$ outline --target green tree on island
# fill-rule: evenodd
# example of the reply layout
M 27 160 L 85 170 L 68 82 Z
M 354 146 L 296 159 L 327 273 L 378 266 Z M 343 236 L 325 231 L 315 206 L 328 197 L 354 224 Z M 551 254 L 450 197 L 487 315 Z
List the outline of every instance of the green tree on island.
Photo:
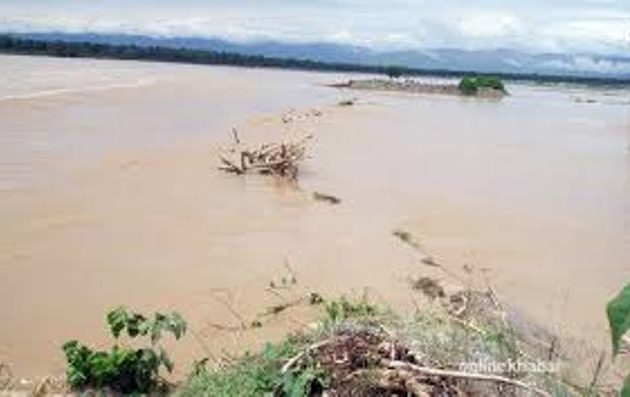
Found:
M 384 72 L 390 79 L 397 78 L 401 77 L 404 73 L 403 68 L 398 66 L 387 66 L 384 70 Z

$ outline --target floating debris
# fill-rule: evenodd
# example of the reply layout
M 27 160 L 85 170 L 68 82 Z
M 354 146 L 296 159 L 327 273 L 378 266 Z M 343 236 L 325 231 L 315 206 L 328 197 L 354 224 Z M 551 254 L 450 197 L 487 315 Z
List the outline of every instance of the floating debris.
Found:
M 352 106 L 355 104 L 356 100 L 357 99 L 346 99 L 348 100 L 343 100 L 338 103 L 339 106 L 343 107 Z
M 256 147 L 251 147 L 242 143 L 238 135 L 238 131 L 234 128 L 232 132 L 234 140 L 234 144 L 221 152 L 219 158 L 221 163 L 220 170 L 241 175 L 247 173 L 269 174 L 288 178 L 293 180 L 297 179 L 298 171 L 298 163 L 302 161 L 305 156 L 306 146 L 312 135 L 306 135 L 298 139 L 291 141 L 268 143 L 263 144 Z
M 432 278 L 428 277 L 420 277 L 411 280 L 411 287 L 412 289 L 420 291 L 430 299 L 442 298 L 446 296 L 444 288 L 440 285 L 438 281 Z
M 333 205 L 336 205 L 341 203 L 341 199 L 337 197 L 330 195 L 318 192 L 313 192 L 312 196 L 314 200 L 319 201 L 326 202 Z
M 392 234 L 396 237 L 398 238 L 405 243 L 416 249 L 420 249 L 420 245 L 415 241 L 413 235 L 409 232 L 399 229 L 395 229 Z

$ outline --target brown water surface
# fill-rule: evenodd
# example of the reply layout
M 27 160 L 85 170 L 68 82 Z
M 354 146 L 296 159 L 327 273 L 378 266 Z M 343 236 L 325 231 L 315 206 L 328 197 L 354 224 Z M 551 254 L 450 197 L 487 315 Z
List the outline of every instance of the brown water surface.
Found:
M 120 302 L 142 310 L 178 309 L 189 319 L 193 333 L 174 349 L 182 371 L 194 358 L 255 345 L 263 338 L 276 338 L 289 327 L 299 327 L 311 317 L 302 307 L 273 319 L 262 329 L 235 334 L 217 331 L 211 324 L 234 325 L 249 321 L 279 299 L 266 288 L 287 274 L 287 261 L 299 283 L 284 295 L 297 296 L 311 289 L 329 295 L 368 288 L 375 298 L 403 308 L 412 301 L 407 279 L 424 271 L 411 251 L 390 235 L 398 227 L 412 232 L 431 255 L 472 282 L 492 282 L 501 297 L 561 333 L 606 347 L 603 302 L 630 278 L 630 109 L 628 92 L 509 84 L 511 96 L 499 101 L 480 101 L 466 98 L 341 91 L 322 86 L 343 76 L 327 74 L 128 62 L 73 60 L 2 56 L 0 71 L 11 78 L 0 84 L 0 361 L 9 362 L 17 374 L 35 376 L 63 371 L 59 346 L 71 337 L 97 344 L 106 343 L 101 314 Z M 232 125 L 238 125 L 244 139 L 261 140 L 278 134 L 305 131 L 315 134 L 310 159 L 303 165 L 299 189 L 267 178 L 225 175 L 216 170 L 216 145 L 228 140 Z M 309 192 L 316 190 L 342 198 L 338 207 L 311 200 Z M 285 124 L 280 116 L 292 107 L 303 117 Z M 337 100 L 358 96 L 357 106 L 338 108 Z M 464 263 L 475 269 L 470 277 L 462 269 Z M 595 103 L 575 102 L 576 97 L 594 99 Z M 321 116 L 313 116 L 311 108 L 321 109 Z

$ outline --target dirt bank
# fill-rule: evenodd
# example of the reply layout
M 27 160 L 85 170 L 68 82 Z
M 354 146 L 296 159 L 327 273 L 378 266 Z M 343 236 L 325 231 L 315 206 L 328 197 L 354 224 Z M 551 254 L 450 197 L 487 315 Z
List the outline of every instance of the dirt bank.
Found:
M 375 79 L 349 80 L 347 82 L 332 84 L 331 87 L 340 88 L 346 88 L 363 90 L 402 92 L 417 94 L 432 94 L 466 96 L 458 87 L 456 84 L 427 83 L 410 79 L 380 79 Z M 506 91 L 485 87 L 478 89 L 474 96 L 482 98 L 500 99 L 506 95 Z

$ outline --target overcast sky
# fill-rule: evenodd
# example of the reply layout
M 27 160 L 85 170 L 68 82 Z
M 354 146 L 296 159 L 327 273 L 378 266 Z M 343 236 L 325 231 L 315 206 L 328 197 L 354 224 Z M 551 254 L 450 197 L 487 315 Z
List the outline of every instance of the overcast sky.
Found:
M 473 49 L 508 48 L 535 51 L 612 53 L 630 55 L 630 0 L 392 0 L 244 0 L 170 0 L 0 0 L 0 31 L 49 31 L 126 33 L 177 36 L 212 36 L 235 40 L 277 40 L 295 42 L 325 41 L 366 46 L 376 49 L 439 48 L 443 47 Z

